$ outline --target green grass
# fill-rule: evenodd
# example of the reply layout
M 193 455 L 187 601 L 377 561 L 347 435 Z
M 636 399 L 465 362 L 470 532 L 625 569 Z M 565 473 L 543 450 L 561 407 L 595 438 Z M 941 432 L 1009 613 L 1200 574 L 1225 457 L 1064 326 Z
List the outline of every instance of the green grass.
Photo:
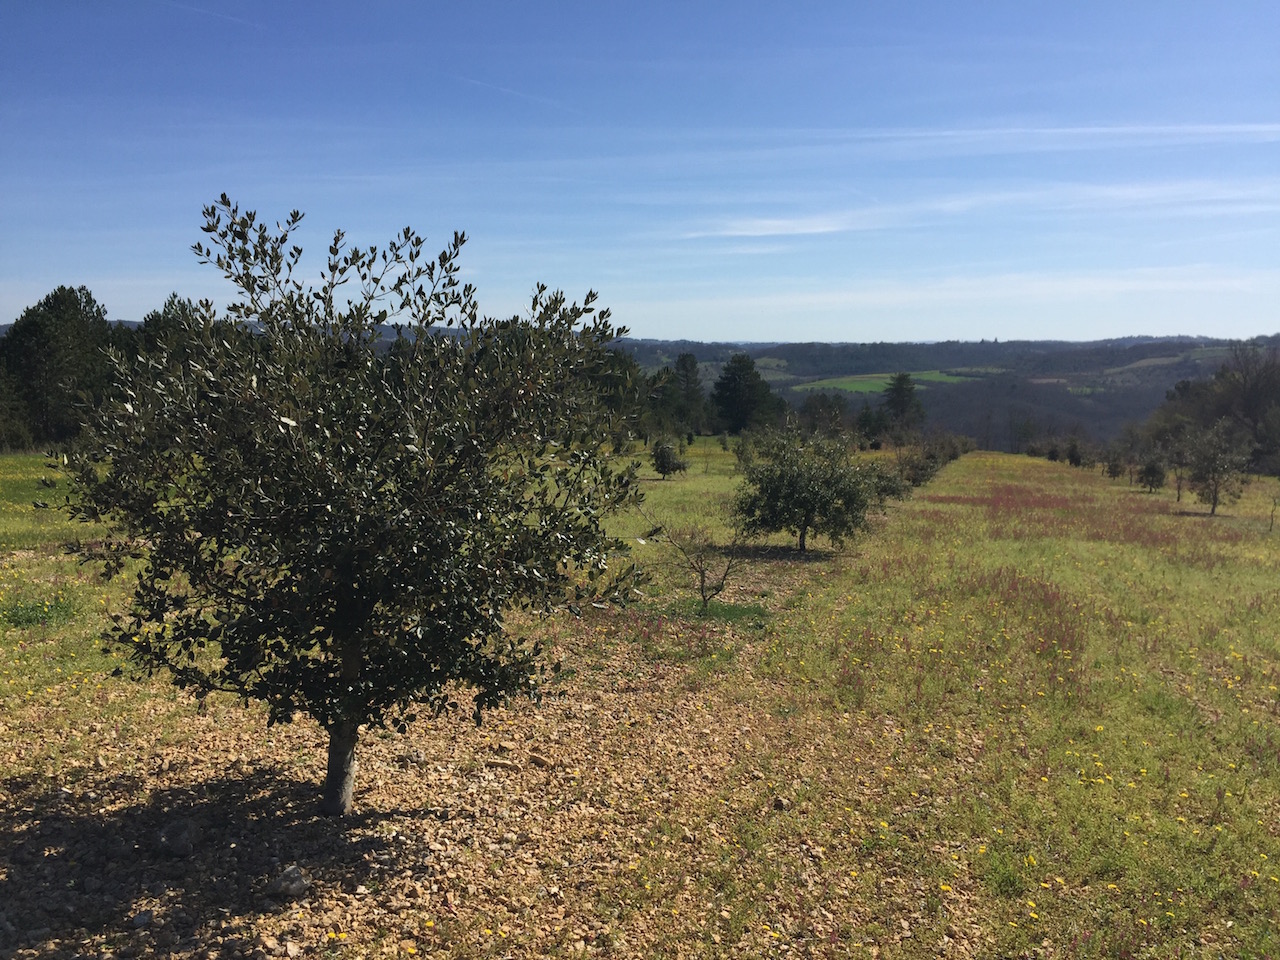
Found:
M 76 527 L 68 523 L 66 515 L 60 508 L 64 502 L 67 490 L 66 481 L 57 471 L 50 468 L 45 457 L 30 455 L 10 455 L 2 458 L 3 472 L 0 478 L 0 554 L 17 550 L 27 550 L 47 545 L 60 538 L 69 539 L 75 535 Z
M 1237 937 L 1259 956 L 1280 946 L 1271 918 L 1280 911 L 1277 824 L 1280 813 L 1280 728 L 1277 724 L 1280 651 L 1275 631 L 1280 550 L 1264 529 L 1265 498 L 1258 494 L 1221 523 L 1069 467 L 988 455 L 965 458 L 903 508 L 837 579 L 810 594 L 780 622 L 766 662 L 780 676 L 806 684 L 832 703 L 902 725 L 906 786 L 943 780 L 949 801 L 926 808 L 921 835 L 948 839 L 962 851 L 951 864 L 925 856 L 917 869 L 983 900 L 989 918 L 1006 923 L 1003 949 L 1030 950 L 1047 931 L 1058 941 L 1091 929 L 1092 955 L 1122 955 L 1124 943 L 1192 942 L 1206 931 Z
M 1275 481 L 1251 484 L 1243 500 L 1210 519 L 1203 507 L 1067 466 L 1024 457 L 975 453 L 952 465 L 843 552 L 798 558 L 781 536 L 756 553 L 704 619 L 697 614 L 693 585 L 659 538 L 642 538 L 652 524 L 701 524 L 725 542 L 730 535 L 724 504 L 738 482 L 732 455 L 703 437 L 688 450 L 689 472 L 665 481 L 644 470 L 647 516 L 618 517 L 614 528 L 653 573 L 644 602 L 632 609 L 540 625 L 546 640 L 576 654 L 552 692 L 574 702 L 593 683 L 605 687 L 611 751 L 582 760 L 582 783 L 564 796 L 634 836 L 616 870 L 599 872 L 581 896 L 563 884 L 570 914 L 606 917 L 621 956 L 671 954 L 692 944 L 708 955 L 870 955 L 931 958 L 957 940 L 982 956 L 1280 956 L 1280 636 L 1280 532 L 1268 531 Z M 55 512 L 23 513 L 42 467 L 38 458 L 0 458 L 0 534 L 11 538 L 0 561 L 0 723 L 22 746 L 0 755 L 2 776 L 85 777 L 86 727 L 111 717 L 123 742 L 162 735 L 181 750 L 182 728 L 167 722 L 168 688 L 107 679 L 116 657 L 100 653 L 94 638 L 123 596 L 57 548 L 76 528 Z M 596 839 L 545 858 L 602 863 L 611 835 L 602 826 Z M 450 925 L 451 942 L 474 944 L 478 932 L 467 913 Z M 641 702 L 635 689 L 675 677 L 669 692 Z M 484 776 L 480 763 L 450 776 Z
M 882 392 L 887 386 L 892 373 L 877 373 L 830 378 L 794 385 L 794 389 L 806 391 L 821 390 L 836 390 L 859 394 L 873 394 Z M 927 389 L 928 383 L 955 383 L 973 379 L 973 376 L 962 376 L 938 370 L 930 371 L 912 371 L 910 376 L 920 389 Z

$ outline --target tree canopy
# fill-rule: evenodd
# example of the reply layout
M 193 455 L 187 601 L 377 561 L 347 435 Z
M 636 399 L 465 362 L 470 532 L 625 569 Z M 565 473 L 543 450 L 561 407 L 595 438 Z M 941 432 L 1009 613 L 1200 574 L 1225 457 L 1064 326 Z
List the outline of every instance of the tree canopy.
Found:
M 814 437 L 805 440 L 791 432 L 775 432 L 758 439 L 750 448 L 750 456 L 741 458 L 744 479 L 732 506 L 746 534 L 787 531 L 796 536 L 799 551 L 806 551 L 809 532 L 827 536 L 836 546 L 866 526 L 869 512 L 882 506 L 888 498 L 905 496 L 906 483 L 874 462 L 855 460 L 847 444 L 837 439 Z
M 6 421 L 20 422 L 13 435 L 29 437 L 29 442 L 40 443 L 60 442 L 75 435 L 81 422 L 80 404 L 95 405 L 105 393 L 110 376 L 106 347 L 126 345 L 130 332 L 110 325 L 106 312 L 86 287 L 60 286 L 22 313 L 0 343 L 0 366 L 9 384 L 0 390 L 0 403 L 9 405 L 0 411 Z
M 1247 445 L 1249 467 L 1262 472 L 1280 473 L 1280 351 L 1273 347 L 1265 350 L 1255 345 L 1237 345 L 1212 378 L 1179 381 L 1167 394 L 1165 402 L 1148 421 L 1147 431 L 1157 442 L 1172 443 L 1188 436 L 1204 438 L 1220 423 L 1227 423 L 1239 441 Z
M 908 372 L 899 372 L 892 376 L 883 392 L 883 406 L 889 416 L 892 428 L 897 431 L 909 431 L 918 427 L 924 421 L 924 412 L 922 404 L 918 396 L 915 382 Z
M 718 428 L 736 434 L 749 427 L 768 426 L 778 420 L 785 408 L 785 402 L 774 394 L 757 369 L 751 357 L 745 353 L 737 353 L 730 357 L 713 387 L 711 401 L 717 415 Z
M 265 702 L 272 724 L 307 712 L 329 732 L 329 757 L 322 809 L 334 815 L 350 811 L 359 726 L 386 723 L 403 728 L 421 702 L 439 709 L 454 682 L 475 688 L 477 713 L 513 694 L 534 693 L 545 666 L 538 647 L 506 633 L 508 612 L 517 607 L 543 612 L 587 597 L 620 596 L 630 572 L 603 526 L 605 516 L 638 498 L 633 464 L 616 466 L 603 446 L 621 416 L 608 395 L 618 368 L 608 345 L 619 333 L 590 292 L 580 305 L 538 286 L 525 316 L 498 321 L 479 316 L 474 290 L 458 281 L 461 233 L 435 258 L 424 255 L 424 240 L 408 228 L 384 248 L 351 246 L 337 231 L 318 287 L 295 278 L 302 251 L 292 241 L 301 213 L 271 228 L 224 197 L 204 210 L 206 241 L 193 249 L 232 281 L 238 298 L 220 316 L 209 302 L 173 311 L 152 355 L 113 357 L 118 385 L 90 419 L 72 460 L 75 513 L 111 525 L 105 545 L 90 552 L 115 573 L 132 558 L 139 573 L 129 612 L 117 618 L 110 634 L 142 672 L 167 671 L 181 687 Z M 398 324 L 402 334 L 388 346 L 378 325 Z

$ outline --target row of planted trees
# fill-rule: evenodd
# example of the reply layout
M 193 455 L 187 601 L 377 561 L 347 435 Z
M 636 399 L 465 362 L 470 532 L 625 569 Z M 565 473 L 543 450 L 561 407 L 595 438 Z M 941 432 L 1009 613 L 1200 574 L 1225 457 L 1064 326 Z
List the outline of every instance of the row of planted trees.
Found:
M 720 439 L 727 447 L 730 435 L 742 436 L 784 428 L 807 437 L 837 438 L 863 449 L 893 448 L 904 471 L 924 476 L 938 464 L 972 448 L 971 440 L 924 428 L 925 415 L 912 375 L 903 371 L 889 377 L 875 404 L 866 399 L 856 413 L 840 392 L 816 391 L 809 393 L 797 410 L 790 410 L 784 400 L 773 393 L 748 354 L 734 354 L 715 382 L 708 398 L 702 391 L 697 359 L 692 353 L 681 353 L 674 368 L 665 368 L 648 378 L 648 394 L 639 422 L 640 434 L 650 445 L 653 468 L 664 477 L 686 470 L 685 450 L 708 425 L 721 426 Z
M 404 730 L 422 708 L 442 710 L 455 683 L 474 689 L 476 714 L 514 694 L 536 694 L 547 664 L 539 644 L 511 629 L 511 611 L 545 612 L 628 597 L 637 574 L 605 521 L 641 500 L 635 463 L 615 450 L 636 419 L 634 373 L 613 348 L 620 333 L 589 292 L 580 304 L 538 285 L 525 315 L 499 320 L 481 316 L 474 290 L 459 279 L 460 233 L 434 258 L 409 228 L 383 247 L 354 247 L 336 232 L 318 286 L 300 280 L 301 249 L 292 240 L 303 216 L 296 211 L 273 228 L 224 196 L 205 209 L 204 241 L 192 249 L 233 288 L 227 309 L 174 299 L 139 330 L 114 333 L 83 291 L 71 291 L 86 315 L 103 375 L 63 376 L 59 382 L 80 422 L 49 428 L 43 440 L 78 434 L 55 463 L 70 476 L 69 512 L 99 526 L 78 551 L 110 575 L 128 573 L 133 594 L 104 637 L 143 675 L 162 673 L 200 698 L 217 691 L 266 705 L 269 724 L 308 714 L 326 730 L 330 744 L 321 808 L 337 816 L 351 811 L 359 731 L 383 725 Z M 838 542 L 865 524 L 870 511 L 908 489 L 905 471 L 859 461 L 847 440 L 787 432 L 757 435 L 739 445 L 744 484 L 732 508 L 742 535 L 789 529 L 802 549 L 814 533 Z M 748 403 L 765 398 L 748 360 L 728 364 L 711 395 Z M 25 314 L 9 350 L 44 321 Z
M 226 310 L 178 301 L 139 334 L 151 342 L 113 345 L 98 402 L 76 408 L 85 419 L 59 464 L 71 477 L 70 512 L 101 527 L 78 551 L 110 574 L 129 573 L 134 590 L 127 610 L 115 616 L 106 637 L 141 675 L 164 674 L 199 697 L 219 691 L 266 705 L 269 724 L 309 714 L 330 739 L 321 808 L 333 815 L 351 811 L 360 729 L 385 725 L 404 730 L 421 709 L 442 709 L 455 683 L 475 689 L 476 714 L 514 694 L 536 694 L 547 664 L 538 643 L 512 630 L 508 616 L 627 598 L 636 573 L 605 521 L 641 500 L 634 461 L 616 455 L 615 442 L 636 418 L 634 376 L 613 348 L 620 333 L 589 292 L 580 304 L 538 286 L 525 315 L 499 320 L 480 316 L 474 289 L 459 280 L 460 234 L 435 258 L 411 229 L 381 247 L 353 247 L 337 232 L 318 286 L 300 280 L 297 211 L 274 229 L 224 196 L 205 210 L 204 241 L 194 252 L 229 280 L 233 298 Z M 755 435 L 739 447 L 744 483 L 732 509 L 743 536 L 790 529 L 802 549 L 815 533 L 839 542 L 865 524 L 870 511 L 907 488 L 901 471 L 858 461 L 849 442 L 788 432 Z M 712 395 L 728 392 L 723 375 Z
M 867 527 L 872 517 L 892 499 L 901 499 L 936 473 L 945 459 L 927 460 L 928 469 L 903 458 L 863 456 L 849 437 L 804 433 L 793 420 L 784 428 L 744 433 L 734 447 L 741 483 L 727 505 L 730 538 L 718 540 L 707 522 L 673 527 L 641 506 L 641 511 L 653 525 L 647 536 L 663 539 L 671 548 L 675 564 L 692 575 L 704 612 L 723 591 L 754 540 L 761 535 L 785 532 L 796 538 L 796 549 L 805 552 L 813 536 L 823 536 L 837 547 Z M 944 458 L 956 459 L 963 451 L 953 446 Z
M 1145 423 L 1129 425 L 1114 441 L 1098 448 L 1077 436 L 1046 440 L 1027 449 L 1029 453 L 1083 467 L 1097 466 L 1113 478 L 1124 478 L 1153 492 L 1172 484 L 1179 503 L 1185 491 L 1193 494 L 1215 514 L 1219 506 L 1238 499 L 1251 475 L 1280 475 L 1280 353 L 1245 343 L 1236 347 L 1212 378 L 1179 381 L 1167 394 L 1164 402 Z

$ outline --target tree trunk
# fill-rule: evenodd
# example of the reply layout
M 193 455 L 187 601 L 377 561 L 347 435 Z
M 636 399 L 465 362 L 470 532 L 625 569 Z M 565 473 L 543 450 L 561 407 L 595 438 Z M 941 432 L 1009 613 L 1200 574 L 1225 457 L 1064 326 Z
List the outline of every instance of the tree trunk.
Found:
M 799 539 L 798 546 L 799 552 L 806 552 L 806 543 L 807 525 L 801 525 L 799 533 Z
M 322 793 L 321 812 L 327 816 L 345 816 L 351 812 L 353 789 L 357 766 L 355 758 L 355 752 L 358 736 L 358 723 L 340 719 L 327 729 L 330 736 L 327 771 Z

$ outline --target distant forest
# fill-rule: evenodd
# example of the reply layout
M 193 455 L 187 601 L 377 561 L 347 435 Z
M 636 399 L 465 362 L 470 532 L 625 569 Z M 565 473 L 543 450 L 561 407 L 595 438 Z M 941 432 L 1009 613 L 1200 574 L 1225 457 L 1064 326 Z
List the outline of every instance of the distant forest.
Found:
M 895 371 L 912 373 L 928 427 L 969 437 L 981 448 L 1018 453 L 1049 437 L 1074 436 L 1102 445 L 1118 437 L 1127 425 L 1147 420 L 1179 382 L 1211 377 L 1225 364 L 1238 341 L 1185 337 L 1133 337 L 1091 342 L 1033 341 L 838 344 L 822 343 L 716 343 L 628 339 L 621 343 L 644 371 L 654 372 L 671 365 L 680 354 L 696 355 L 705 385 L 713 383 L 730 356 L 747 353 L 771 388 L 796 411 L 816 392 L 837 396 L 845 402 L 852 416 L 881 402 L 881 390 Z M 1262 349 L 1280 347 L 1279 335 L 1249 341 Z M 840 386 L 829 381 L 871 376 L 871 383 Z M 934 380 L 929 373 L 949 375 Z
M 620 363 L 634 371 L 650 408 L 642 421 L 642 436 L 732 432 L 779 418 L 787 408 L 800 417 L 842 420 L 865 436 L 873 433 L 877 415 L 883 420 L 886 387 L 895 374 L 910 373 L 927 429 L 969 437 L 980 448 L 1022 453 L 1049 439 L 1072 437 L 1101 447 L 1121 436 L 1127 426 L 1147 421 L 1181 383 L 1212 378 L 1228 362 L 1237 341 L 1184 337 L 1133 337 L 1086 343 L 1054 341 L 997 341 L 922 343 L 719 343 L 626 339 L 619 341 Z M 78 404 L 98 402 L 109 383 L 106 349 L 145 354 L 173 336 L 196 305 L 175 295 L 139 323 L 108 322 L 106 310 L 84 286 L 58 288 L 0 330 L 0 449 L 28 449 L 70 439 L 78 427 Z M 1249 342 L 1263 350 L 1280 347 L 1279 335 Z

